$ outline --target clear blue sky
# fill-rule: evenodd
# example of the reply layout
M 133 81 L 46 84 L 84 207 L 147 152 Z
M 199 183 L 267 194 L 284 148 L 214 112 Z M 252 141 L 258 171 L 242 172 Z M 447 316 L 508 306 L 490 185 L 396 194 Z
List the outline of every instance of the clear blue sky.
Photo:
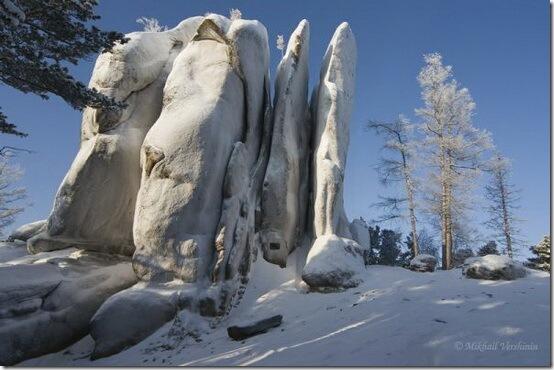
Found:
M 244 18 L 261 20 L 267 27 L 272 45 L 271 72 L 273 76 L 280 52 L 272 47 L 277 34 L 288 36 L 303 17 L 311 23 L 311 86 L 315 81 L 323 54 L 335 28 L 342 21 L 349 21 L 358 42 L 358 63 L 356 101 L 351 123 L 351 137 L 345 186 L 345 200 L 347 213 L 350 218 L 361 216 L 369 220 L 375 212 L 369 207 L 383 191 L 378 184 L 373 167 L 379 154 L 380 139 L 363 129 L 368 118 L 386 120 L 402 113 L 414 118 L 413 112 L 421 103 L 416 77 L 422 65 L 422 54 L 430 52 L 441 52 L 446 63 L 453 66 L 456 78 L 471 91 L 477 105 L 475 124 L 492 132 L 496 144 L 502 152 L 513 160 L 513 182 L 523 190 L 519 216 L 527 221 L 522 225 L 524 237 L 533 244 L 549 231 L 549 5 L 548 1 L 518 0 L 481 0 L 313 1 L 237 1 L 119 0 L 101 2 L 98 11 L 102 18 L 98 23 L 102 28 L 128 32 L 141 28 L 135 21 L 140 16 L 157 17 L 162 24 L 172 27 L 186 17 L 203 14 L 208 11 L 227 15 L 230 8 L 240 8 Z M 0 145 L 14 145 L 34 150 L 36 154 L 23 154 L 17 159 L 26 172 L 22 184 L 27 187 L 31 206 L 19 217 L 15 226 L 46 217 L 50 210 L 56 190 L 78 149 L 80 114 L 55 97 L 45 101 L 0 85 L 0 105 L 8 116 L 31 136 L 24 139 L 0 136 Z M 95 56 L 73 69 L 77 78 L 88 83 Z M 477 227 L 483 218 L 478 209 L 474 219 Z

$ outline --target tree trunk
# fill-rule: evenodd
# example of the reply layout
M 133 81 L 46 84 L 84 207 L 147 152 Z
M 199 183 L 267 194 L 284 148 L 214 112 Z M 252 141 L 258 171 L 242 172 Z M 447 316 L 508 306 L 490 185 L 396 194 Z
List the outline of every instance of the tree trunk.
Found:
M 511 234 L 510 221 L 508 212 L 506 188 L 504 183 L 504 179 L 502 176 L 498 176 L 499 186 L 501 201 L 503 221 L 503 229 L 506 242 L 507 251 L 509 258 L 513 258 L 512 241 Z
M 446 185 L 443 181 L 442 189 L 441 204 L 441 222 L 442 244 L 442 269 L 446 270 L 450 268 L 450 253 L 448 249 L 448 236 L 447 238 L 448 231 L 447 220 L 446 216 L 447 212 L 446 213 L 447 204 Z
M 408 201 L 409 217 L 410 218 L 411 230 L 413 236 L 412 247 L 413 257 L 417 256 L 419 253 L 418 239 L 416 223 L 415 208 L 414 193 L 412 180 L 407 168 L 406 161 L 403 155 L 404 164 L 406 192 Z

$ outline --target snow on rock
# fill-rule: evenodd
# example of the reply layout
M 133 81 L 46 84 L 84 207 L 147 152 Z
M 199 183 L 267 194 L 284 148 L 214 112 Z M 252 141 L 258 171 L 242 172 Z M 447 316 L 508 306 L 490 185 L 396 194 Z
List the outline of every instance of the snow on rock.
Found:
M 524 278 L 512 281 L 484 281 L 460 278 L 460 270 L 436 271 L 433 275 L 417 273 L 399 267 L 367 266 L 365 278 L 356 288 L 328 294 L 304 293 L 297 289 L 295 262 L 297 249 L 290 256 L 284 269 L 258 258 L 252 268 L 252 274 L 240 306 L 233 310 L 221 325 L 214 328 L 201 324 L 196 316 L 186 313 L 179 324 L 171 321 L 142 342 L 116 355 L 91 361 L 87 355 L 95 345 L 89 336 L 61 351 L 23 362 L 22 366 L 233 366 L 496 366 L 548 366 L 550 362 L 550 332 L 548 323 L 550 319 L 550 274 L 533 270 Z M 227 326 L 248 324 L 278 314 L 284 315 L 281 326 L 266 333 L 241 341 L 230 340 L 226 331 Z
M 128 289 L 111 296 L 101 307 L 92 318 L 90 324 L 90 333 L 95 342 L 94 350 L 91 355 L 92 360 L 112 355 L 143 340 L 168 321 L 175 317 L 178 308 L 175 296 L 161 294 L 158 290 L 152 289 Z
M 300 242 L 305 231 L 306 212 L 309 201 L 309 165 L 311 128 L 308 103 L 309 25 L 308 21 L 302 20 L 290 37 L 286 52 L 278 66 L 275 87 L 275 98 L 273 120 L 273 131 L 270 156 L 265 175 L 261 200 L 262 223 L 261 244 L 264 258 L 268 261 L 284 266 L 288 255 Z
M 370 247 L 369 227 L 366 222 L 361 218 L 352 221 L 349 226 L 349 229 L 353 240 L 357 242 L 361 247 L 369 249 Z
M 222 213 L 223 187 L 229 160 L 236 143 L 244 140 L 246 163 L 246 169 L 249 173 L 257 158 L 263 129 L 268 77 L 268 57 L 267 34 L 263 25 L 256 21 L 237 20 L 232 22 L 221 17 L 208 16 L 200 25 L 194 38 L 177 57 L 164 89 L 162 114 L 145 137 L 141 152 L 142 179 L 137 201 L 134 228 L 135 253 L 133 257 L 133 267 L 141 279 L 151 280 L 179 278 L 186 282 L 196 282 L 208 277 L 214 250 L 214 241 Z M 253 215 L 255 203 L 243 203 L 240 208 L 242 213 Z M 253 217 L 248 217 L 250 224 L 253 229 Z
M 350 237 L 349 226 L 345 213 L 343 203 L 343 184 L 349 141 L 349 122 L 353 104 L 356 62 L 357 53 L 354 36 L 348 24 L 344 22 L 337 28 L 327 49 L 321 69 L 319 84 L 314 90 L 314 94 L 312 98 L 312 114 L 314 118 L 314 145 L 312 190 L 314 195 L 313 224 L 315 237 L 332 234 L 344 237 Z
M 86 249 L 131 255 L 134 250 L 132 230 L 136 196 L 139 188 L 141 175 L 139 159 L 139 151 L 146 134 L 158 117 L 162 106 L 162 91 L 176 55 L 186 45 L 202 17 L 195 17 L 184 21 L 176 28 L 163 32 L 135 32 L 128 35 L 129 42 L 115 46 L 111 52 L 103 53 L 98 57 L 89 86 L 127 105 L 124 109 L 109 110 L 86 108 L 83 114 L 80 149 L 58 191 L 48 223 L 46 231 L 30 239 L 28 243 L 29 251 L 33 253 L 64 248 L 71 245 Z
M 434 272 L 437 262 L 436 258 L 434 256 L 426 254 L 420 254 L 414 258 L 410 262 L 409 269 L 413 271 L 422 272 Z
M 348 288 L 357 286 L 361 281 L 362 274 L 365 270 L 364 256 L 366 251 L 354 241 L 334 235 L 325 235 L 316 239 L 309 252 L 307 257 L 306 264 L 302 272 L 302 279 L 313 289 L 318 290 Z
M 89 321 L 101 304 L 111 295 L 134 284 L 137 280 L 127 257 L 84 251 L 66 250 L 64 254 L 55 254 L 25 263 L 0 265 L 0 344 L 0 365 L 12 365 L 22 360 L 59 350 L 79 339 L 87 334 Z
M 496 280 L 514 280 L 525 276 L 528 270 L 521 264 L 506 256 L 494 255 L 487 255 L 480 257 L 471 257 L 466 259 L 462 267 L 462 273 L 469 278 L 477 279 Z
M 9 241 L 4 242 L 0 242 L 0 264 L 8 262 L 28 254 L 26 247 L 26 243 L 20 240 L 16 240 L 11 242 Z
M 46 227 L 46 220 L 40 220 L 27 224 L 23 225 L 18 228 L 11 233 L 8 238 L 8 241 L 13 241 L 17 240 L 22 241 L 26 241 L 37 234 L 43 231 Z

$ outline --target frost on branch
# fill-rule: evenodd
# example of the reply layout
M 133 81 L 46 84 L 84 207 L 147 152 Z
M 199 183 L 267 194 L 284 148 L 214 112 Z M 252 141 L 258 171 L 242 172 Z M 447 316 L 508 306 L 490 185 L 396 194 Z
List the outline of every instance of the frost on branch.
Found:
M 141 17 L 135 21 L 143 26 L 143 31 L 146 32 L 158 32 L 167 31 L 167 26 L 161 26 L 159 23 L 158 19 L 154 18 Z

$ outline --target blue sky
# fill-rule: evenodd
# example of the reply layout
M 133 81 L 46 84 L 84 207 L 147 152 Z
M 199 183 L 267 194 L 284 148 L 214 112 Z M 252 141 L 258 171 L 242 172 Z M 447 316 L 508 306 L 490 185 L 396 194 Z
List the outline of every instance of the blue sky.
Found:
M 345 186 L 345 205 L 348 216 L 371 219 L 377 211 L 369 207 L 385 190 L 380 187 L 373 169 L 379 155 L 380 139 L 363 128 L 368 119 L 389 120 L 402 113 L 414 119 L 414 109 L 422 105 L 416 77 L 423 63 L 422 54 L 440 51 L 446 64 L 452 65 L 456 79 L 470 90 L 477 105 L 474 125 L 492 131 L 496 147 L 513 161 L 513 182 L 523 190 L 519 216 L 525 220 L 522 226 L 524 239 L 533 244 L 549 231 L 549 28 L 549 1 L 517 0 L 437 0 L 287 1 L 236 1 L 120 0 L 99 2 L 98 13 L 102 18 L 98 23 L 101 28 L 128 32 L 140 29 L 136 19 L 142 16 L 158 18 L 163 25 L 173 26 L 186 17 L 203 14 L 208 11 L 227 15 L 231 7 L 241 9 L 244 18 L 261 20 L 266 26 L 272 43 L 271 72 L 273 76 L 281 53 L 272 46 L 278 33 L 288 36 L 302 18 L 308 19 L 311 25 L 310 64 L 311 77 L 310 86 L 314 84 L 324 52 L 335 28 L 343 21 L 349 22 L 358 41 L 358 64 L 355 108 L 351 121 L 351 137 Z M 80 113 L 73 110 L 57 97 L 45 101 L 0 85 L 0 105 L 9 118 L 31 135 L 24 139 L 0 135 L 0 145 L 14 145 L 34 150 L 35 154 L 21 154 L 17 160 L 26 173 L 21 183 L 28 189 L 30 206 L 18 218 L 15 226 L 46 217 L 50 210 L 55 192 L 78 150 Z M 87 83 L 93 66 L 94 56 L 72 69 L 76 77 Z M 477 208 L 473 219 L 477 228 L 483 220 L 483 211 Z

